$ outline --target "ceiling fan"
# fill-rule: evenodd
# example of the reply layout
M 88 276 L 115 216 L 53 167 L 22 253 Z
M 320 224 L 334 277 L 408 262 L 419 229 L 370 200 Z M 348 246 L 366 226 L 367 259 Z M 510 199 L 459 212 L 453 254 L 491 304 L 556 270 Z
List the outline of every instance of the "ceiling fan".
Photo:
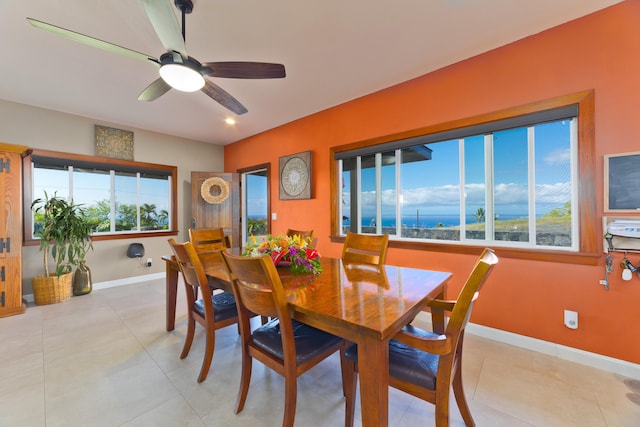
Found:
M 91 46 L 152 63 L 158 66 L 160 77 L 144 89 L 137 99 L 143 101 L 153 101 L 173 88 L 188 92 L 200 90 L 229 110 L 239 115 L 246 113 L 247 109 L 229 93 L 204 77 L 214 77 L 252 79 L 284 78 L 286 74 L 283 64 L 255 62 L 209 62 L 201 63 L 187 54 L 185 43 L 185 15 L 193 11 L 193 0 L 174 0 L 174 5 L 182 12 L 182 33 L 169 0 L 143 0 L 145 11 L 156 33 L 167 52 L 161 55 L 159 59 L 118 45 L 31 18 L 27 18 L 28 22 L 34 26 Z

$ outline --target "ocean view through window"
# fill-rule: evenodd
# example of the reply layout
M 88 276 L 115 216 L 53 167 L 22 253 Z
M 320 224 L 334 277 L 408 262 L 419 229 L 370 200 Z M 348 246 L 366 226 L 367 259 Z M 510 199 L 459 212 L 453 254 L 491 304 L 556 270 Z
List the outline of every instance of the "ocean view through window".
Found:
M 241 177 L 242 234 L 241 240 L 238 244 L 242 245 L 249 240 L 250 236 L 263 236 L 269 234 L 270 230 L 270 194 L 269 190 L 270 170 L 270 164 L 266 163 L 241 169 L 237 171 Z
M 339 190 L 339 203 L 335 204 L 339 221 L 338 235 L 345 235 L 348 231 L 375 234 L 389 233 L 391 240 L 501 246 L 505 247 L 575 251 L 581 250 L 579 217 L 580 195 L 578 183 L 579 111 L 576 103 L 457 128 L 334 152 Z

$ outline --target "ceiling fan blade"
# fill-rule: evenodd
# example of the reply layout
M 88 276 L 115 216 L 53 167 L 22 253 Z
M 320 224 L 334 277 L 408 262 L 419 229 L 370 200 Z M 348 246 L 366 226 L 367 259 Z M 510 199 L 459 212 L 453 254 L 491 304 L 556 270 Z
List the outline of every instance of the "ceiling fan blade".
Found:
M 114 53 L 131 57 L 131 58 L 158 63 L 157 59 L 145 54 L 111 43 L 92 37 L 44 22 L 31 18 L 27 18 L 28 22 L 35 27 L 42 29 L 90 46 L 95 47 Z
M 172 6 L 170 0 L 144 0 L 143 4 L 149 19 L 154 29 L 162 44 L 168 52 L 178 52 L 185 60 L 188 56 L 186 50 L 185 42 L 182 34 Z
M 138 101 L 152 101 L 158 98 L 170 90 L 171 88 L 162 78 L 158 78 L 145 88 L 138 97 Z
M 251 62 L 210 62 L 201 64 L 204 67 L 214 70 L 206 75 L 214 77 L 249 79 L 285 78 L 286 74 L 284 65 L 273 63 Z
M 204 87 L 200 90 L 226 108 L 235 113 L 241 115 L 249 111 L 237 100 L 231 95 L 222 88 L 207 80 Z

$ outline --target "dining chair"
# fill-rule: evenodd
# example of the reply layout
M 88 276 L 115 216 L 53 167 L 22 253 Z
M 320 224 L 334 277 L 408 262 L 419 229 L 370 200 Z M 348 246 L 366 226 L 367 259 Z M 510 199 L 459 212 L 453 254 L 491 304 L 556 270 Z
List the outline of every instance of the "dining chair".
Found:
M 188 356 L 193 340 L 195 332 L 196 322 L 202 325 L 206 332 L 206 347 L 202 365 L 198 378 L 199 383 L 206 379 L 211 365 L 215 346 L 215 331 L 238 322 L 236 303 L 233 294 L 226 292 L 213 293 L 201 261 L 194 247 L 190 242 L 178 243 L 171 237 L 169 243 L 182 274 L 186 292 L 188 316 L 187 325 L 187 332 L 180 359 L 184 359 Z
M 214 265 L 222 266 L 223 262 L 221 257 L 220 252 L 231 247 L 230 235 L 225 235 L 223 228 L 189 228 L 189 239 L 206 271 L 209 266 Z M 224 287 L 219 283 L 221 279 L 214 276 L 208 276 L 209 285 L 211 289 L 219 289 Z M 224 266 L 221 271 L 225 271 Z
M 385 263 L 388 246 L 388 234 L 379 235 L 361 234 L 348 232 L 344 242 L 342 254 L 342 259 L 344 263 L 361 263 L 381 265 Z
M 293 426 L 295 417 L 297 394 L 297 378 L 338 350 L 343 363 L 345 344 L 344 339 L 291 319 L 284 289 L 275 266 L 270 256 L 252 257 L 234 256 L 224 251 L 223 257 L 228 269 L 237 303 L 242 341 L 242 369 L 240 386 L 236 402 L 235 413 L 241 412 L 245 403 L 250 383 L 253 358 L 285 377 L 285 400 L 283 426 Z M 273 318 L 268 323 L 257 328 L 252 333 L 250 329 L 249 316 L 250 312 Z
M 230 236 L 225 235 L 223 228 L 207 228 L 205 229 L 189 228 L 189 240 L 198 254 L 203 264 L 207 265 L 207 262 L 222 262 L 218 252 L 221 250 L 231 247 Z
M 455 301 L 433 300 L 430 306 L 451 313 L 444 334 L 440 335 L 409 325 L 403 328 L 389 343 L 389 385 L 435 405 L 435 419 L 437 427 L 449 426 L 449 394 L 452 387 L 462 417 L 467 426 L 476 426 L 464 395 L 462 380 L 462 355 L 464 332 L 474 304 L 481 288 L 498 260 L 493 250 L 486 247 L 479 257 L 470 275 Z M 354 419 L 357 376 L 357 345 L 351 345 L 346 349 L 343 376 L 346 401 L 345 426 L 353 426 Z
M 318 240 L 314 238 L 314 230 L 305 230 L 287 229 L 286 236 L 291 237 L 295 236 L 296 235 L 300 236 L 301 239 L 308 239 L 311 246 L 314 247 L 316 246 L 316 240 Z
M 287 229 L 286 235 L 290 237 L 292 237 L 296 235 L 298 235 L 302 238 L 308 238 L 313 239 L 314 235 L 314 230 L 305 230 Z

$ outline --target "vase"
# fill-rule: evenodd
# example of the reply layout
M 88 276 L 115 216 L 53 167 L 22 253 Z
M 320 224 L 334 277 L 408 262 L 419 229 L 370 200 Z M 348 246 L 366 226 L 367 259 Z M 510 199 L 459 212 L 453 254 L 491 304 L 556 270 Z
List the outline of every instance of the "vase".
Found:
M 75 296 L 79 296 L 87 294 L 92 291 L 92 284 L 91 271 L 89 267 L 82 261 L 77 268 L 74 274 L 73 281 L 73 293 Z

